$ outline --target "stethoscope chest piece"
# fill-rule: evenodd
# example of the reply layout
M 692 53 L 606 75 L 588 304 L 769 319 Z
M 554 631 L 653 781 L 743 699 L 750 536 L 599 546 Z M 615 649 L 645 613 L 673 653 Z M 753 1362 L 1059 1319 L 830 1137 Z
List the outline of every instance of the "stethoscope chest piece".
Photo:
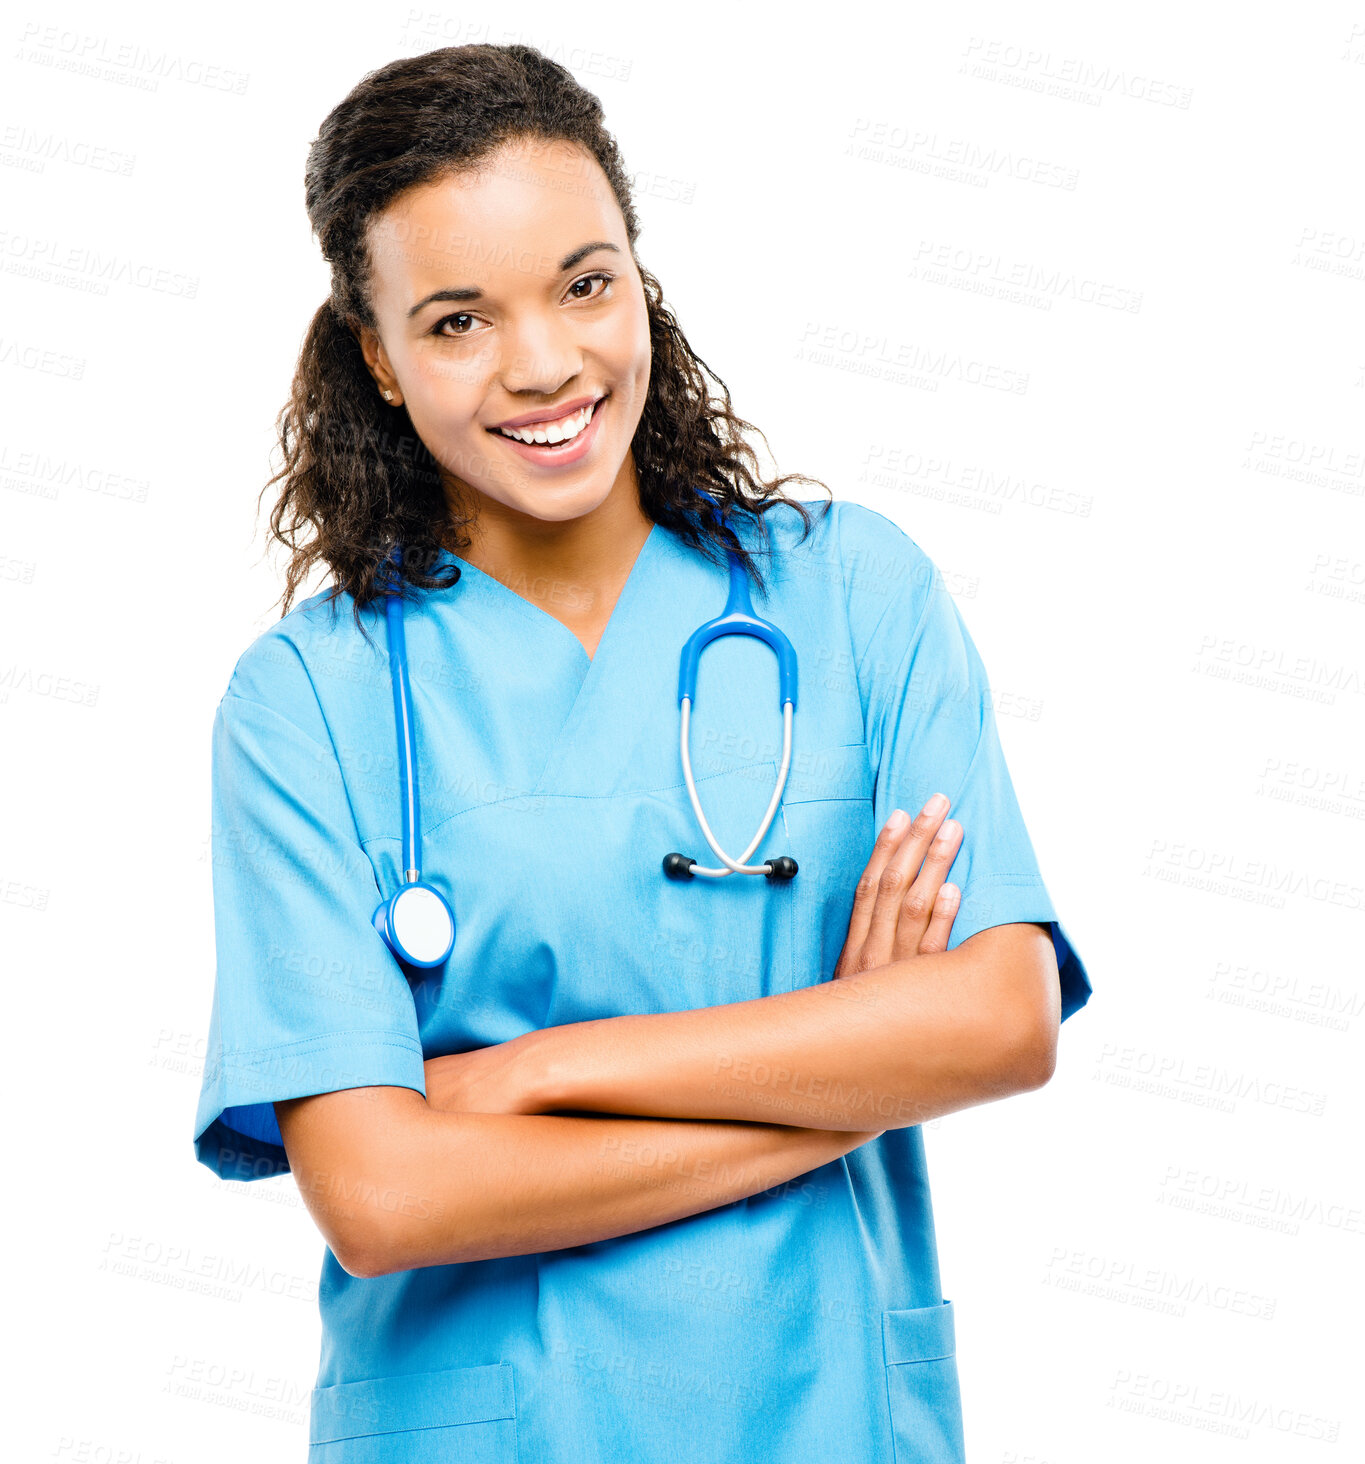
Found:
M 396 955 L 413 966 L 428 968 L 442 964 L 449 956 L 453 947 L 455 934 L 454 914 L 447 900 L 434 888 L 423 881 L 403 885 L 376 909 L 372 920 L 376 929 Z

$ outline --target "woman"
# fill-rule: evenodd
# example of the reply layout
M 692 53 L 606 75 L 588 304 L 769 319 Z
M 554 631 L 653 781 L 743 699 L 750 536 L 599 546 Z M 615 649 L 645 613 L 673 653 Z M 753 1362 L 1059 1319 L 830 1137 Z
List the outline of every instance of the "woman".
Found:
M 624 167 L 593 97 L 531 47 L 474 45 L 400 60 L 366 77 L 326 119 L 308 157 L 307 204 L 334 282 L 308 333 L 281 433 L 286 465 L 271 528 L 292 549 L 282 618 L 239 659 L 214 721 L 214 887 L 219 965 L 195 1153 L 224 1178 L 292 1173 L 327 1243 L 320 1288 L 324 1343 L 309 1425 L 313 1464 L 454 1458 L 487 1461 L 960 1460 L 963 1449 L 951 1303 L 940 1290 L 920 1123 L 1041 1084 L 1051 1075 L 1058 1023 L 1085 1002 L 1091 986 L 1051 907 L 1002 757 L 980 658 L 930 559 L 893 523 L 849 501 L 807 507 L 757 479 L 742 420 L 710 398 L 698 361 L 634 252 L 638 230 Z M 680 764 L 678 670 L 683 643 L 724 608 L 734 562 L 798 654 L 801 678 L 783 799 L 755 857 L 780 878 L 686 875 L 702 844 Z M 762 640 L 740 634 L 711 642 L 697 674 L 690 771 L 717 844 L 733 857 L 762 823 L 785 758 L 775 659 Z M 385 588 L 401 589 L 423 834 L 421 875 L 455 911 L 454 950 L 425 968 L 397 958 L 373 918 L 405 881 L 404 796 L 385 622 Z M 296 586 L 319 559 L 335 585 L 289 610 Z

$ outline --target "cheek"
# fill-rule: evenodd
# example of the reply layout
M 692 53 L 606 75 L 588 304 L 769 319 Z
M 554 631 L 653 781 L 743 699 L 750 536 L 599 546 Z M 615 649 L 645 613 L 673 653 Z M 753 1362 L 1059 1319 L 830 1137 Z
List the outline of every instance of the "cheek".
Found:
M 615 322 L 608 338 L 602 342 L 604 358 L 621 389 L 628 389 L 642 400 L 648 387 L 652 364 L 652 348 L 646 303 L 641 292 L 633 302 L 633 309 Z
M 642 393 L 647 388 L 652 368 L 652 345 L 650 337 L 649 321 L 642 305 L 636 342 L 635 359 Z
M 486 362 L 472 355 L 461 358 L 417 353 L 408 362 L 405 370 L 400 372 L 408 414 L 421 441 L 445 468 L 462 476 L 487 474 L 496 463 L 486 433 L 478 421 L 478 409 L 484 398 Z
M 408 384 L 408 394 L 445 419 L 450 428 L 472 424 L 478 407 L 485 395 L 487 383 L 495 368 L 491 350 L 442 351 L 437 348 L 416 351 L 411 355 L 400 377 Z

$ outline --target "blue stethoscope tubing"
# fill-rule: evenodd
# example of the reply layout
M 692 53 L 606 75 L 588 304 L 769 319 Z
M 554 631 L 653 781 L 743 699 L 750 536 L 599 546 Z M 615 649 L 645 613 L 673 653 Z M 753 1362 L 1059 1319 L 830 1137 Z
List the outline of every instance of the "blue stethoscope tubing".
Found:
M 744 566 L 732 550 L 728 552 L 730 579 L 728 598 L 723 614 L 697 628 L 682 649 L 679 674 L 680 750 L 688 796 L 702 833 L 723 867 L 705 867 L 679 852 L 664 857 L 663 870 L 670 879 L 723 878 L 733 873 L 760 874 L 775 882 L 792 880 L 799 868 L 790 856 L 779 856 L 759 865 L 746 864 L 768 831 L 784 790 L 789 769 L 797 685 L 797 656 L 783 631 L 754 614 Z M 776 786 L 760 827 L 739 859 L 732 859 L 718 843 L 703 812 L 696 789 L 690 757 L 690 713 L 696 699 L 696 682 L 702 651 L 717 638 L 740 633 L 763 640 L 778 657 L 779 699 L 783 715 L 783 751 Z M 421 875 L 420 813 L 412 700 L 405 642 L 400 546 L 388 556 L 393 567 L 385 591 L 385 615 L 402 792 L 403 883 L 374 910 L 373 925 L 395 955 L 415 967 L 432 968 L 448 959 L 455 940 L 455 916 L 449 901 Z M 699 489 L 712 506 L 714 520 L 723 527 L 724 519 L 713 497 Z
M 394 570 L 385 597 L 386 627 L 402 789 L 402 838 L 404 881 L 394 894 L 382 901 L 372 916 L 375 927 L 394 954 L 416 967 L 431 968 L 444 963 L 454 946 L 455 922 L 453 910 L 441 892 L 421 877 L 421 835 L 412 702 L 406 652 L 401 581 L 398 574 L 402 551 L 396 547 L 390 557 Z
M 792 879 L 798 871 L 796 861 L 785 855 L 751 867 L 746 862 L 767 833 L 783 793 L 789 769 L 794 715 L 797 693 L 797 655 L 783 631 L 754 613 L 745 568 L 733 550 L 728 550 L 730 581 L 727 602 L 722 614 L 698 628 L 682 648 L 679 673 L 680 751 L 686 787 L 695 817 L 709 845 L 724 867 L 706 867 L 678 852 L 665 855 L 662 868 L 670 878 L 683 880 L 698 876 L 721 879 L 732 874 L 762 874 L 775 883 Z M 702 810 L 694 780 L 690 756 L 690 718 L 696 698 L 696 682 L 702 651 L 713 641 L 726 635 L 747 634 L 765 642 L 778 657 L 779 699 L 783 715 L 783 752 L 776 785 L 760 827 L 738 859 L 732 859 L 719 845 Z M 714 498 L 703 490 L 698 490 L 712 505 L 713 520 L 723 528 L 724 517 Z

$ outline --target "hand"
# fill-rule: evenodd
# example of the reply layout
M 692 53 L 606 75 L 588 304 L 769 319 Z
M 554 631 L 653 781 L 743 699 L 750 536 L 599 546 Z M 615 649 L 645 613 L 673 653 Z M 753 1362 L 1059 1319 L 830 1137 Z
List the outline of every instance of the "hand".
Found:
M 918 817 L 894 828 L 895 813 L 882 828 L 858 885 L 846 940 L 833 976 L 838 979 L 896 961 L 945 950 L 961 895 L 956 886 L 942 881 L 957 852 L 962 832 L 955 820 L 948 820 L 935 840 L 949 807 L 945 797 L 942 809 L 930 813 L 928 804 Z
M 529 1042 L 522 1037 L 470 1051 L 428 1059 L 424 1064 L 428 1106 L 442 1111 L 509 1114 L 527 1114 L 540 1112 L 534 1090 L 534 1069 L 528 1058 Z

